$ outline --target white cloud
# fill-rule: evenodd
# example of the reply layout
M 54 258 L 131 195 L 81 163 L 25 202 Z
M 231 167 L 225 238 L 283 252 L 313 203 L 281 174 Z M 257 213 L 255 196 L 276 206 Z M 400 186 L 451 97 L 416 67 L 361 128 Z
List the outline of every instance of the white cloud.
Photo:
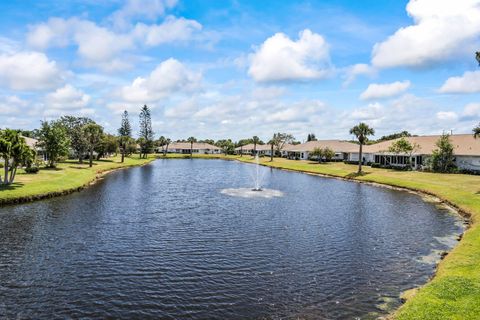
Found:
M 439 92 L 444 93 L 473 93 L 480 92 L 480 71 L 476 71 L 472 72 L 468 71 L 459 77 L 452 77 L 448 78 L 439 90 Z
M 200 89 L 202 75 L 192 71 L 176 59 L 170 58 L 159 64 L 148 76 L 135 78 L 130 85 L 121 87 L 116 93 L 115 97 L 118 101 L 108 104 L 107 107 L 117 113 L 126 110 L 134 112 L 138 111 L 140 105 L 150 103 L 148 104 L 155 108 L 155 103 L 163 99 L 170 98 L 176 94 L 188 93 L 192 93 Z
M 267 39 L 254 54 L 250 54 L 250 66 L 248 72 L 256 81 L 273 81 L 294 80 L 317 79 L 327 76 L 330 71 L 330 67 L 329 46 L 322 36 L 306 29 L 300 32 L 298 41 L 292 40 L 282 33 L 278 33 Z
M 345 81 L 343 82 L 343 86 L 345 87 L 351 84 L 357 77 L 357 76 L 362 75 L 372 76 L 376 74 L 377 70 L 373 67 L 371 65 L 365 64 L 356 64 L 352 66 L 347 68 L 345 74 Z
M 458 118 L 458 114 L 452 111 L 439 111 L 441 112 L 437 112 L 436 115 L 437 119 L 443 121 L 456 121 Z
M 414 21 L 413 25 L 401 28 L 383 42 L 377 43 L 374 47 L 372 55 L 372 65 L 383 68 L 403 66 L 418 67 L 449 59 L 459 54 L 472 54 L 474 45 L 478 44 L 478 38 L 480 34 L 480 2 L 476 0 L 453 1 L 449 0 L 410 0 L 406 8 L 408 14 Z
M 23 113 L 28 105 L 28 102 L 22 99 L 17 96 L 13 95 L 14 96 L 8 96 L 0 97 L 0 113 L 1 115 L 10 114 L 16 114 Z
M 131 59 L 125 53 L 131 53 L 143 45 L 152 46 L 168 43 L 185 41 L 191 38 L 195 32 L 201 30 L 202 26 L 197 21 L 169 16 L 160 24 L 147 25 L 140 23 L 126 32 L 117 32 L 88 20 L 76 18 L 65 19 L 61 18 L 50 18 L 47 22 L 31 26 L 26 39 L 28 45 L 36 49 L 44 50 L 50 47 L 66 47 L 72 45 L 77 46 L 77 53 L 83 63 L 89 67 L 96 67 L 106 71 L 117 71 L 131 67 Z
M 14 90 L 41 90 L 51 88 L 63 81 L 61 72 L 57 66 L 55 61 L 50 61 L 45 54 L 37 52 L 19 52 L 12 54 L 6 54 L 0 55 L 0 85 L 5 85 Z
M 156 46 L 165 43 L 177 42 L 189 40 L 195 32 L 202 29 L 202 25 L 196 21 L 183 18 L 176 18 L 172 16 L 168 16 L 162 24 L 148 25 L 141 23 L 137 24 L 133 32 L 139 38 L 144 39 L 145 44 L 149 46 Z
M 382 104 L 378 103 L 372 103 L 368 105 L 368 106 L 355 109 L 351 112 L 350 117 L 352 119 L 356 121 L 377 120 L 384 116 L 384 108 Z
M 111 19 L 116 27 L 122 29 L 128 27 L 131 19 L 148 20 L 154 20 L 158 17 L 164 15 L 166 10 L 172 8 L 177 4 L 177 0 L 151 0 L 147 1 L 137 0 L 128 0 L 123 7 L 112 14 Z
M 478 120 L 480 117 L 480 103 L 470 103 L 465 106 L 463 111 L 462 114 L 462 120 Z
M 383 84 L 370 84 L 365 91 L 360 94 L 360 99 L 365 100 L 386 98 L 398 95 L 406 91 L 411 85 L 410 81 L 404 81 L 402 82 L 398 81 L 393 83 Z
M 69 84 L 68 84 L 61 88 L 58 88 L 55 92 L 51 93 L 46 96 L 46 104 L 49 108 L 56 109 L 83 109 L 89 104 L 90 100 L 90 96 L 86 94 L 80 90 L 75 88 Z

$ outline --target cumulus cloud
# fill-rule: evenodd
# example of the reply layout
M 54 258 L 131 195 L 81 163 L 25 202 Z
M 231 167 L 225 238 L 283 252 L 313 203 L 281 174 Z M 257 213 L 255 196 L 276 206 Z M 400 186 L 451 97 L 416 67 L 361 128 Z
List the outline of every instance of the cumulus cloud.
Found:
M 414 21 L 413 25 L 401 28 L 382 42 L 376 44 L 373 49 L 372 62 L 374 66 L 383 68 L 404 66 L 415 67 L 420 67 L 447 60 L 458 54 L 472 53 L 473 46 L 477 44 L 480 33 L 480 2 L 476 0 L 453 1 L 449 0 L 410 0 L 406 8 L 408 14 Z
M 106 71 L 113 71 L 125 69 L 131 66 L 125 54 L 143 45 L 154 46 L 166 43 L 185 41 L 191 38 L 194 32 L 201 30 L 202 26 L 197 21 L 169 16 L 160 24 L 146 25 L 140 22 L 128 32 L 117 32 L 88 20 L 76 18 L 65 19 L 61 18 L 50 18 L 47 22 L 31 26 L 26 38 L 27 44 L 33 48 L 40 50 L 44 50 L 50 47 L 66 47 L 72 45 L 77 46 L 77 52 L 82 62 L 89 67 L 97 67 Z
M 116 93 L 115 97 L 117 101 L 107 105 L 108 108 L 118 113 L 124 110 L 135 112 L 139 110 L 139 105 L 149 103 L 155 103 L 167 97 L 171 98 L 172 95 L 184 93 L 191 93 L 200 89 L 202 77 L 201 74 L 190 70 L 184 65 L 176 59 L 171 58 L 159 64 L 148 76 L 135 78 L 130 85 L 122 86 Z
M 404 81 L 402 82 L 398 81 L 393 83 L 383 84 L 370 84 L 365 91 L 360 94 L 360 99 L 364 100 L 375 99 L 379 99 L 391 97 L 396 96 L 406 91 L 411 85 L 410 81 Z
M 144 39 L 144 43 L 149 46 L 156 46 L 165 43 L 185 41 L 190 39 L 195 32 L 202 29 L 202 25 L 194 20 L 182 18 L 176 18 L 172 16 L 168 16 L 162 24 L 156 25 L 148 25 L 141 23 L 137 24 L 133 32 L 137 38 Z
M 12 114 L 17 114 L 26 110 L 23 110 L 28 106 L 28 102 L 18 97 L 18 96 L 13 95 L 11 96 L 4 96 L 0 97 L 0 113 L 1 115 Z
M 38 52 L 31 52 L 21 52 L 10 54 L 6 54 L 0 55 L 0 85 L 4 85 L 14 90 L 42 90 L 51 88 L 63 81 L 62 74 L 55 61 L 49 60 L 45 54 Z
M 452 111 L 439 111 L 441 112 L 437 112 L 436 115 L 437 119 L 443 121 L 450 121 L 457 120 L 458 118 L 458 114 Z
M 461 119 L 464 120 L 476 120 L 480 118 L 480 103 L 468 103 L 464 108 Z
M 282 33 L 278 33 L 269 38 L 257 49 L 255 53 L 250 55 L 250 66 L 248 72 L 253 79 L 260 82 L 265 81 L 301 80 L 322 78 L 328 75 L 330 71 L 330 65 L 329 46 L 323 37 L 307 29 L 300 32 L 298 41 L 293 41 L 289 37 Z
M 86 94 L 82 91 L 76 88 L 69 84 L 68 84 L 63 87 L 58 89 L 54 92 L 51 93 L 46 96 L 46 104 L 49 108 L 56 109 L 82 109 L 88 106 L 90 100 L 90 96 Z
M 345 75 L 345 79 L 343 83 L 344 88 L 345 87 L 349 85 L 360 75 L 364 75 L 371 76 L 375 75 L 378 72 L 375 68 L 368 64 L 356 64 L 352 66 L 347 68 L 346 67 Z
M 444 93 L 473 93 L 480 92 L 480 71 L 476 71 L 472 72 L 468 71 L 459 77 L 452 77 L 448 78 L 439 90 L 439 92 Z
M 124 6 L 120 9 L 116 11 L 111 15 L 110 20 L 113 22 L 115 27 L 122 29 L 128 27 L 132 19 L 147 20 L 154 20 L 158 17 L 164 15 L 166 10 L 172 8 L 177 4 L 177 0 L 151 0 L 147 1 L 137 0 L 128 0 Z

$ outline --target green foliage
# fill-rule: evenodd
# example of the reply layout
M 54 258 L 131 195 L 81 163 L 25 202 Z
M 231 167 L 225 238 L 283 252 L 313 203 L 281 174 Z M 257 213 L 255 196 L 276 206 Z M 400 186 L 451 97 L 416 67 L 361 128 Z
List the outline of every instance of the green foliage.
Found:
M 388 151 L 395 154 L 399 154 L 408 155 L 410 161 L 410 156 L 415 152 L 419 150 L 420 146 L 416 143 L 411 143 L 406 139 L 403 137 L 398 140 L 392 143 L 389 148 Z
M 399 138 L 410 137 L 413 135 L 406 131 L 401 131 L 403 132 L 394 133 L 389 135 L 383 136 L 374 142 L 379 142 L 391 140 L 397 139 Z
M 118 138 L 113 135 L 109 134 L 104 134 L 102 137 L 101 141 L 98 143 L 94 149 L 95 152 L 97 152 L 97 160 L 98 160 L 106 155 L 116 154 L 118 150 Z
M 26 166 L 30 166 L 35 157 L 35 151 L 29 148 L 23 137 L 21 137 L 18 131 L 9 129 L 0 131 L 0 154 L 4 161 L 3 169 L 4 168 L 3 182 L 0 175 L 0 182 L 6 185 L 13 183 L 16 176 L 17 168 L 19 165 Z
M 101 142 L 103 138 L 103 128 L 99 125 L 95 123 L 87 123 L 83 128 L 83 133 L 86 139 L 89 152 L 89 166 L 91 167 L 93 164 L 93 151 L 98 147 Z
M 294 139 L 293 135 L 285 133 L 275 133 L 272 138 L 271 143 L 274 147 L 277 154 L 280 153 L 284 146 L 284 145 L 289 143 L 293 141 Z
M 429 160 L 429 166 L 432 171 L 437 172 L 447 173 L 456 171 L 455 159 L 454 152 L 454 147 L 451 142 L 448 134 L 443 134 L 436 143 L 437 148 L 432 153 L 432 155 Z
M 317 147 L 311 152 L 311 155 L 317 158 L 318 162 L 321 162 L 324 158 L 326 162 L 330 161 L 335 157 L 335 153 L 331 148 L 327 147 L 323 148 Z
M 130 123 L 128 115 L 128 112 L 125 110 L 122 115 L 121 125 L 119 129 L 118 130 L 119 137 L 118 138 L 118 142 L 120 147 L 120 151 L 122 155 L 121 160 L 122 164 L 124 161 L 125 156 L 127 153 L 127 147 L 129 143 L 130 143 L 132 139 L 131 134 L 132 132 Z
M 153 153 L 154 141 L 154 133 L 152 127 L 151 113 L 150 108 L 146 105 L 144 105 L 141 110 L 139 117 L 140 123 L 140 132 L 138 142 L 140 145 L 140 157 L 147 158 L 149 153 Z
M 359 172 L 359 175 L 362 171 L 362 164 L 363 160 L 362 153 L 362 147 L 368 140 L 368 136 L 370 136 L 375 134 L 375 130 L 366 124 L 362 122 L 350 129 L 350 134 L 354 134 L 356 137 L 360 145 L 359 148 L 358 174 Z
M 67 132 L 65 128 L 61 123 L 54 121 L 49 122 L 45 121 L 41 123 L 41 127 L 39 133 L 39 142 L 38 146 L 43 148 L 48 160 L 48 167 L 54 168 L 59 159 L 68 155 L 70 144 L 70 140 Z
M 308 134 L 307 137 L 307 142 L 312 141 L 317 141 L 317 139 L 314 133 L 310 133 L 312 134 Z
M 94 123 L 94 121 L 88 118 L 84 117 L 66 116 L 62 116 L 58 121 L 59 124 L 64 127 L 66 131 L 70 141 L 70 146 L 73 150 L 76 158 L 78 158 L 80 162 L 82 162 L 88 149 L 88 142 L 85 136 L 83 129 L 84 126 L 91 123 Z
M 214 144 L 217 146 L 221 148 L 223 153 L 226 155 L 229 154 L 233 154 L 235 150 L 235 145 L 232 141 L 231 139 L 222 139 L 224 140 L 219 140 Z
M 474 138 L 476 138 L 480 136 L 480 124 L 478 125 L 472 130 L 473 132 Z

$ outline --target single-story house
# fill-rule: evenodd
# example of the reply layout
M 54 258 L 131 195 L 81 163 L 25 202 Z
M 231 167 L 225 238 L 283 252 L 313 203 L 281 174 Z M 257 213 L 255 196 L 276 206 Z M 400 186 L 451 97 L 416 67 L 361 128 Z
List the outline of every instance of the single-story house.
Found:
M 262 155 L 270 154 L 271 146 L 268 144 L 262 144 L 264 145 L 259 144 L 253 145 L 255 144 L 249 144 L 235 148 L 235 153 L 238 154 L 251 155 L 255 154 L 255 152 L 261 156 Z
M 316 141 L 311 141 L 296 145 L 290 145 L 284 149 L 285 156 L 291 159 L 298 159 L 305 160 L 313 158 L 310 154 L 317 148 L 329 148 L 335 152 L 334 160 L 350 160 L 349 155 L 354 152 L 358 152 L 358 144 L 346 141 L 338 140 L 320 140 Z
M 409 165 L 414 169 L 420 169 L 425 164 L 425 160 L 429 158 L 437 147 L 436 142 L 440 139 L 440 135 L 427 136 L 405 137 L 406 140 L 418 147 L 410 154 L 395 154 L 388 151 L 389 147 L 401 138 L 364 146 L 362 158 L 364 163 L 370 162 L 393 166 L 405 166 Z M 458 168 L 476 171 L 480 171 L 480 139 L 475 139 L 472 134 L 457 134 L 448 136 L 454 148 L 455 161 Z M 354 161 L 358 161 L 358 150 L 350 155 L 350 159 Z
M 254 144 L 249 144 L 235 148 L 235 154 L 253 155 L 255 152 L 261 156 L 270 156 L 272 148 L 270 144 L 262 144 L 264 145 L 257 144 L 255 147 Z M 281 151 L 281 156 L 285 156 L 284 151 L 288 148 L 292 146 L 293 145 L 288 144 L 284 144 Z M 276 153 L 276 149 L 274 146 L 274 154 Z
M 193 148 L 190 143 L 188 142 L 174 142 L 168 145 L 168 153 L 173 153 L 190 154 L 190 149 L 192 148 L 192 154 L 222 154 L 222 149 L 216 146 L 206 143 L 199 143 L 197 142 L 193 143 Z

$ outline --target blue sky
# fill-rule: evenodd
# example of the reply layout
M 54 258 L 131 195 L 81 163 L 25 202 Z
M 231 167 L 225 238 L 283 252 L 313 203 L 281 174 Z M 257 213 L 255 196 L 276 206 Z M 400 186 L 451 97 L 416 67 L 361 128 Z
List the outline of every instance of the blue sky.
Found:
M 257 135 L 267 140 L 275 131 L 290 132 L 301 142 L 311 131 L 321 138 L 349 138 L 348 129 L 362 120 L 375 128 L 378 136 L 403 130 L 418 134 L 436 134 L 451 130 L 455 133 L 469 133 L 480 118 L 480 70 L 474 58 L 474 50 L 480 50 L 480 0 L 451 1 L 447 0 L 375 1 L 206 1 L 156 0 L 88 1 L 0 1 L 0 127 L 31 129 L 39 126 L 41 120 L 50 120 L 65 114 L 86 115 L 101 124 L 110 132 L 115 133 L 123 110 L 129 110 L 133 125 L 138 124 L 138 112 L 143 103 L 152 107 L 155 133 L 177 139 L 192 136 L 217 139 L 226 138 L 239 139 Z

